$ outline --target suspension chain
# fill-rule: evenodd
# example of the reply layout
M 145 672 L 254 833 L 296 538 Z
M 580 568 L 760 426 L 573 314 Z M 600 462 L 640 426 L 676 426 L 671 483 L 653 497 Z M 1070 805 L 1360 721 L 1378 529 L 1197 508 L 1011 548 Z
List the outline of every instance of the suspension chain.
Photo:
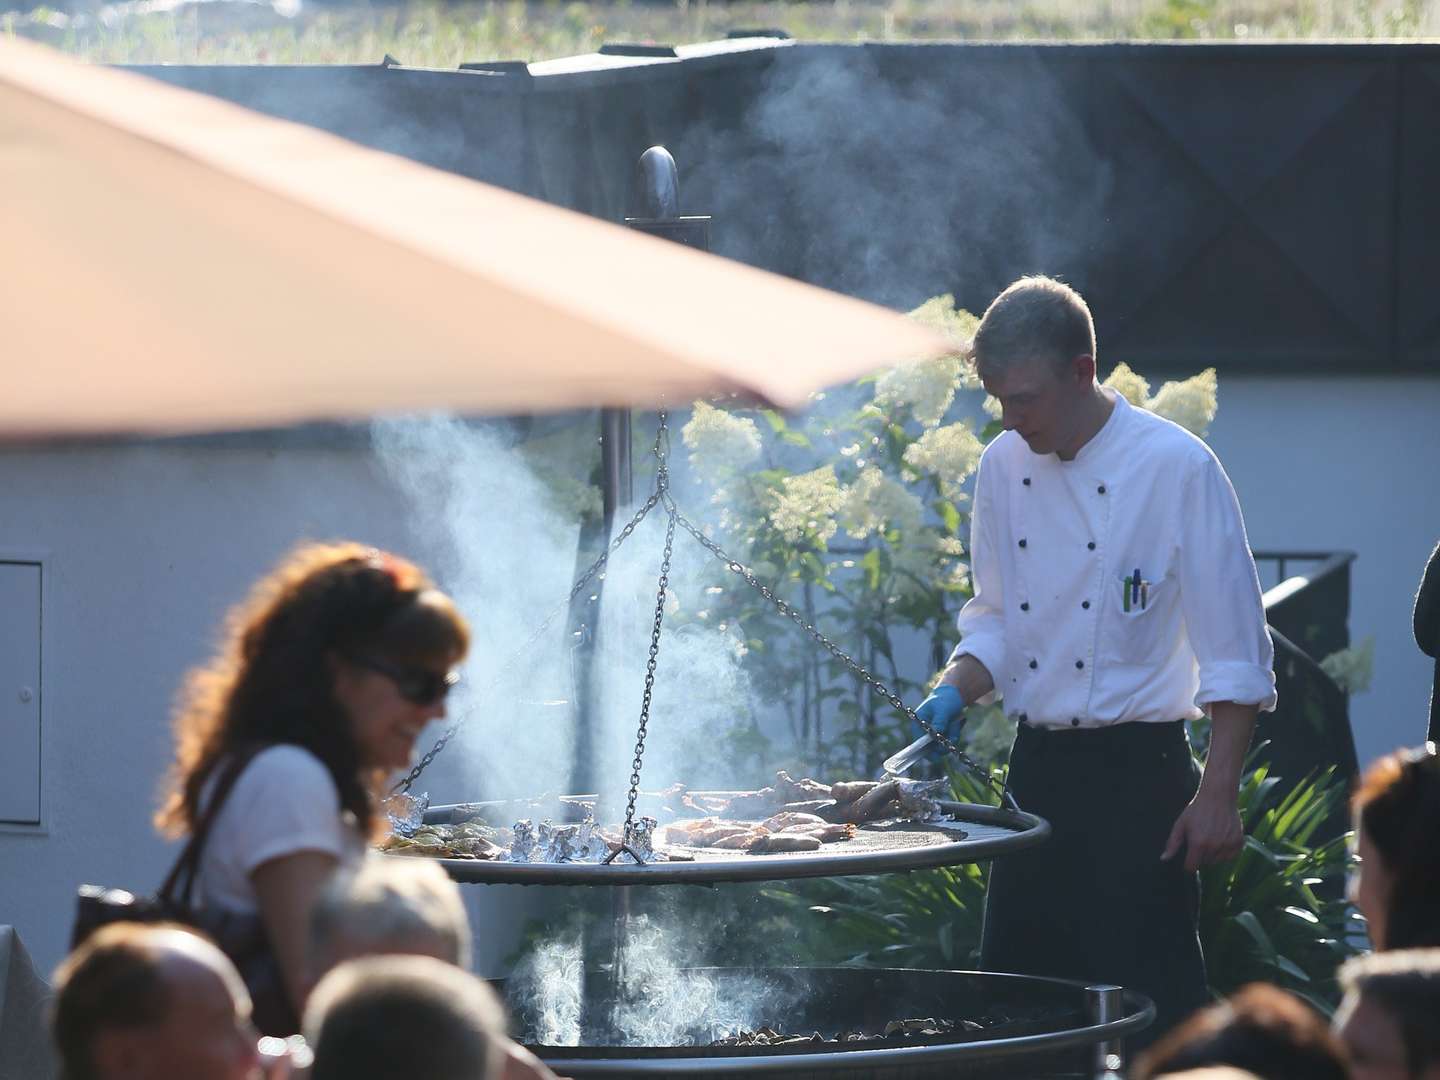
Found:
M 980 779 L 1001 799 L 1002 804 L 1016 809 L 1016 803 L 1007 788 L 996 781 L 987 770 L 976 762 L 953 742 L 902 702 L 900 697 L 863 666 L 843 651 L 812 624 L 806 621 L 804 614 L 787 603 L 756 577 L 749 568 L 731 556 L 701 530 L 680 513 L 668 493 L 661 498 L 668 512 L 676 516 L 681 527 L 777 609 L 844 665 L 852 673 L 864 681 L 890 705 L 932 737 L 951 755 Z
M 668 515 L 665 544 L 657 590 L 657 598 L 649 650 L 627 802 L 623 836 L 625 845 L 633 847 L 632 838 L 638 793 L 658 656 L 670 572 L 674 538 L 678 515 L 672 507 Z

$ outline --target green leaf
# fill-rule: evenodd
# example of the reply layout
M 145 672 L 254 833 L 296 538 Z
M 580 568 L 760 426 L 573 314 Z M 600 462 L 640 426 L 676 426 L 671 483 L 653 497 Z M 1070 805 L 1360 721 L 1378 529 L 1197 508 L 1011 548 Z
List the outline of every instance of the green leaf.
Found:
M 1273 958 L 1277 952 L 1270 938 L 1254 914 L 1249 910 L 1240 912 L 1234 916 L 1234 920 L 1251 938 L 1266 958 Z
M 961 517 L 960 512 L 956 506 L 948 500 L 941 499 L 936 501 L 934 505 L 939 515 L 946 532 L 951 535 L 959 534 L 961 523 Z
M 786 420 L 781 414 L 774 410 L 770 409 L 759 409 L 760 414 L 767 422 L 770 426 L 773 432 L 778 434 L 787 430 L 788 425 Z
M 1273 961 L 1274 966 L 1286 974 L 1299 981 L 1307 983 L 1311 981 L 1310 976 L 1294 962 L 1283 956 L 1276 956 Z
M 859 565 L 865 572 L 866 587 L 871 590 L 878 589 L 881 576 L 881 554 L 879 549 L 871 548 L 860 561 Z

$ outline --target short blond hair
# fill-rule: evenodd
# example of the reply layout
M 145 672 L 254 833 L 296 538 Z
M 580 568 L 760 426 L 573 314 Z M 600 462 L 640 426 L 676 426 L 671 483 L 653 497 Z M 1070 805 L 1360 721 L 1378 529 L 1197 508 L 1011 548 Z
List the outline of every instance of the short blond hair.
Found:
M 459 888 L 437 863 L 426 860 L 370 855 L 354 871 L 338 873 L 324 889 L 311 915 L 309 944 L 311 968 L 317 978 L 341 961 L 368 954 L 424 951 L 466 970 L 471 966 L 471 932 Z
M 1060 368 L 1079 355 L 1097 356 L 1093 319 L 1087 304 L 1077 291 L 1063 282 L 1044 276 L 1026 276 L 1012 283 L 991 302 L 977 328 L 972 346 L 972 356 L 978 370 L 1003 370 L 1014 364 L 1045 360 Z

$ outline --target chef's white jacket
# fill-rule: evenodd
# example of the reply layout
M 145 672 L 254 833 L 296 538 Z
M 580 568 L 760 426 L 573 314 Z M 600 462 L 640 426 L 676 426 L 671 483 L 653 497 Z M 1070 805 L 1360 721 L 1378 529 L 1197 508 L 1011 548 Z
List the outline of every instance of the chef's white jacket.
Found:
M 1010 715 L 1037 727 L 1079 727 L 1198 718 L 1210 702 L 1230 701 L 1274 709 L 1273 646 L 1267 632 L 1258 579 L 1234 489 L 1210 447 L 1183 428 L 1117 396 L 1109 420 L 1071 461 L 1034 453 L 1017 433 L 1005 432 L 988 444 L 978 470 L 972 516 L 971 563 L 974 595 L 959 614 L 960 642 L 951 656 L 972 655 L 988 669 Z M 1123 582 L 1138 570 L 1143 587 L 1138 595 Z

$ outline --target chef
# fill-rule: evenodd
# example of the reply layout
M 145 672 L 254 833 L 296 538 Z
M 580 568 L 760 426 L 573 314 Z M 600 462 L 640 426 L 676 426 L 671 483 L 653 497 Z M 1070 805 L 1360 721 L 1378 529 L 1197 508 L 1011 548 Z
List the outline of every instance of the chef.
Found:
M 992 302 L 975 334 L 974 355 L 983 386 L 1001 404 L 1004 432 L 985 449 L 975 483 L 971 546 L 974 594 L 959 616 L 960 640 L 938 685 L 917 711 L 954 735 L 967 704 L 1001 698 L 1018 727 L 1010 762 L 1010 787 L 1019 805 L 1051 822 L 1053 837 L 1037 848 L 998 860 L 992 865 L 982 940 L 982 967 L 989 970 L 1117 983 L 1153 997 L 1158 1021 L 1141 1037 L 1146 1043 L 1209 999 L 1197 928 L 1199 866 L 1234 858 L 1244 842 L 1236 791 L 1258 711 L 1275 708 L 1273 657 L 1256 574 L 1234 489 L 1207 444 L 1174 423 L 1136 407 L 1096 381 L 1096 347 L 1091 312 L 1077 291 L 1051 278 L 1018 280 Z M 1185 723 L 1204 715 L 1211 719 L 1211 740 L 1203 774 L 1193 764 Z

